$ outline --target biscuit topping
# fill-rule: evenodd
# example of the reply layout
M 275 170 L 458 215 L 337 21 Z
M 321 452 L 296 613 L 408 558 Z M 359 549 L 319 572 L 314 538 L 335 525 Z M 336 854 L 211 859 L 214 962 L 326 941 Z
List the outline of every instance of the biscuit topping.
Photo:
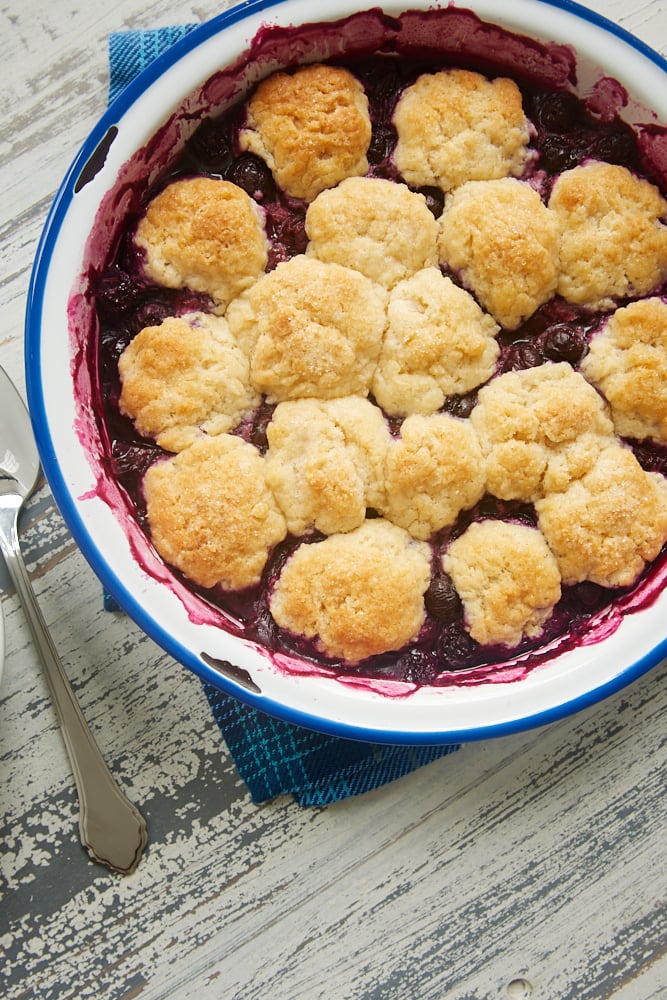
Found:
M 144 436 L 153 437 L 160 446 L 168 451 L 179 452 L 203 434 L 216 434 L 232 430 L 258 406 L 260 396 L 250 385 L 249 361 L 234 341 L 225 318 L 196 312 L 179 317 L 168 317 L 159 325 L 144 328 L 130 343 L 118 360 L 122 385 L 119 409 L 133 419 L 137 431 Z
M 351 530 L 363 523 L 368 508 L 381 508 L 385 493 L 385 457 L 390 441 L 389 431 L 381 411 L 365 398 L 351 396 L 335 400 L 302 399 L 278 404 L 267 430 L 269 446 L 266 457 L 266 478 L 286 517 L 288 529 L 293 535 L 300 535 L 313 528 L 327 534 Z
M 144 478 L 144 490 L 152 540 L 160 554 L 196 584 L 208 588 L 219 585 L 232 591 L 255 585 L 259 580 L 270 550 L 285 537 L 286 529 L 284 518 L 265 480 L 264 460 L 253 446 L 232 435 L 223 434 L 199 440 L 174 457 L 150 466 Z
M 404 416 L 414 412 L 425 414 L 434 413 L 442 407 L 447 396 L 464 394 L 485 382 L 494 372 L 499 352 L 496 336 L 500 329 L 493 319 L 481 309 L 471 295 L 457 286 L 436 267 L 429 267 L 396 285 L 390 295 L 388 307 L 388 324 L 378 365 L 373 378 L 372 391 L 377 401 L 388 414 Z
M 453 524 L 461 510 L 471 507 L 483 496 L 486 481 L 483 458 L 476 434 L 469 422 L 441 413 L 427 416 L 417 414 L 407 417 L 402 425 L 400 438 L 392 443 L 387 452 L 386 469 L 386 497 L 384 512 L 389 519 L 409 531 L 414 537 L 426 540 L 443 527 Z
M 613 426 L 604 401 L 584 377 L 564 362 L 544 365 L 498 376 L 480 391 L 478 404 L 471 414 L 471 422 L 477 433 L 486 462 L 486 487 L 493 495 L 505 500 L 516 499 L 531 502 L 551 491 L 564 489 L 569 482 L 579 478 L 589 470 L 600 452 L 613 438 Z
M 502 521 L 487 520 L 474 523 L 448 547 L 443 558 L 443 567 L 452 579 L 462 601 L 469 631 L 472 637 L 482 644 L 500 644 L 512 647 L 518 645 L 524 636 L 533 637 L 538 636 L 561 596 L 561 578 L 557 563 L 544 538 L 538 530 L 525 525 Z
M 467 183 L 448 197 L 440 222 L 439 253 L 441 262 L 460 273 L 464 284 L 472 290 L 486 310 L 506 329 L 515 329 L 554 294 L 558 282 L 560 222 L 557 215 L 547 208 L 536 191 L 524 182 L 510 178 Z
M 536 502 L 540 528 L 556 557 L 564 582 L 571 583 L 588 580 L 606 587 L 626 586 L 634 582 L 648 561 L 656 557 L 667 537 L 667 483 L 661 474 L 645 472 L 629 449 L 611 442 L 600 454 L 588 472 L 569 486 L 563 493 L 551 493 Z
M 373 519 L 347 534 L 335 534 L 320 542 L 301 545 L 286 563 L 270 599 L 271 613 L 279 625 L 294 632 L 317 640 L 318 645 L 327 656 L 356 662 L 372 655 L 401 648 L 416 637 L 425 619 L 424 595 L 430 580 L 430 548 L 424 543 L 416 542 L 400 528 L 380 519 Z
M 586 378 L 598 387 L 610 404 L 615 428 L 619 435 L 639 439 L 649 438 L 667 444 L 667 302 L 658 298 L 650 298 L 619 309 L 612 314 L 600 333 L 593 337 L 589 351 L 583 361 L 581 369 Z
M 424 74 L 404 91 L 397 105 L 393 120 L 399 136 L 394 155 L 397 166 L 410 186 L 435 185 L 448 192 L 470 180 L 486 180 L 521 174 L 528 154 L 529 126 L 523 109 L 521 93 L 513 80 L 502 77 L 490 80 L 480 74 L 460 69 L 450 69 L 431 74 Z
M 559 217 L 561 225 L 559 293 L 567 300 L 594 309 L 611 308 L 620 297 L 648 295 L 667 275 L 667 227 L 662 220 L 667 219 L 667 203 L 656 187 L 622 166 L 600 162 L 589 162 L 562 173 L 556 181 L 549 202 L 549 208 Z
M 242 189 L 229 182 L 206 177 L 195 177 L 172 182 L 152 200 L 138 226 L 135 236 L 135 244 L 145 251 L 144 268 L 149 277 L 159 284 L 172 288 L 188 287 L 209 294 L 217 305 L 224 307 L 238 294 L 253 283 L 265 269 L 268 257 L 268 244 L 263 225 L 263 218 L 256 204 Z
M 407 186 L 376 178 L 350 178 L 332 189 L 322 192 L 309 207 L 306 217 L 306 230 L 309 240 L 307 253 L 321 260 L 345 265 L 358 271 L 388 289 L 421 269 L 437 263 L 437 224 L 422 194 L 410 191 Z
M 261 83 L 248 105 L 248 123 L 239 136 L 241 148 L 256 153 L 264 159 L 270 167 L 278 184 L 291 196 L 311 202 L 325 188 L 332 187 L 347 177 L 365 174 L 368 168 L 366 155 L 371 137 L 371 126 L 366 95 L 359 81 L 348 70 L 324 65 L 311 65 L 292 74 L 278 72 Z
M 367 395 L 380 351 L 386 322 L 386 297 L 384 291 L 355 270 L 333 263 L 327 263 L 305 256 L 298 256 L 279 265 L 233 302 L 227 313 L 230 329 L 249 355 L 252 384 L 274 401 L 313 396 L 327 398 L 353 394 Z
M 234 109 L 199 124 L 179 161 L 159 180 L 135 229 L 129 221 L 113 263 L 97 284 L 101 374 L 113 467 L 163 559 L 232 614 L 245 638 L 311 661 L 354 664 L 355 673 L 419 684 L 440 683 L 443 672 L 497 664 L 500 645 L 520 659 L 545 657 L 569 627 L 574 637 L 636 581 L 667 543 L 667 200 L 639 171 L 640 154 L 630 126 L 599 120 L 572 94 L 452 67 L 393 59 L 384 53 L 373 61 L 347 59 L 345 66 L 316 64 L 271 75 Z

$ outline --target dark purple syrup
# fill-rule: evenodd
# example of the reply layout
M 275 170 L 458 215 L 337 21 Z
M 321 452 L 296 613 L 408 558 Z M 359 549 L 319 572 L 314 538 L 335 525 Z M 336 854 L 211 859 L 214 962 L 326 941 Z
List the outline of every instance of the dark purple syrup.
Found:
M 118 357 L 131 338 L 144 326 L 160 322 L 166 316 L 211 307 L 205 296 L 158 287 L 147 281 L 132 243 L 132 231 L 142 207 L 167 179 L 198 174 L 223 177 L 239 185 L 263 207 L 271 246 L 268 269 L 304 251 L 307 241 L 304 225 L 306 204 L 284 196 L 261 159 L 238 149 L 237 135 L 244 111 L 241 105 L 221 116 L 204 118 L 177 159 L 169 163 L 154 186 L 133 203 L 114 251 L 92 277 L 92 294 L 100 326 L 96 362 L 106 473 L 121 486 L 135 518 L 148 535 L 141 485 L 145 470 L 165 454 L 152 442 L 138 437 L 131 423 L 119 413 Z M 416 643 L 399 652 L 373 657 L 354 668 L 319 655 L 315 644 L 277 628 L 267 606 L 272 586 L 285 560 L 303 539 L 288 538 L 273 551 L 258 587 L 232 594 L 219 588 L 199 592 L 175 572 L 174 577 L 209 604 L 221 610 L 222 627 L 264 644 L 276 654 L 296 655 L 312 663 L 313 672 L 324 670 L 332 675 L 407 682 L 412 685 L 481 682 L 507 678 L 497 663 L 520 661 L 523 671 L 551 657 L 553 650 L 584 642 L 592 623 L 623 601 L 626 592 L 612 591 L 588 583 L 566 588 L 540 640 L 526 640 L 516 650 L 480 646 L 465 632 L 461 603 L 450 579 L 439 568 L 438 552 L 475 519 L 492 517 L 536 525 L 535 511 L 528 504 L 504 503 L 488 496 L 433 540 L 433 576 L 425 598 L 427 618 Z M 514 61 L 515 36 L 499 35 L 485 49 L 468 30 L 474 15 L 462 11 L 452 20 L 451 47 L 457 48 L 456 26 L 461 22 L 461 38 L 470 39 L 464 65 L 496 75 L 520 64 L 521 76 L 514 74 L 523 92 L 525 110 L 533 125 L 535 157 L 527 171 L 546 199 L 557 174 L 594 156 L 639 171 L 642 163 L 636 134 L 608 108 L 594 114 L 567 89 L 575 73 L 568 53 L 554 46 L 539 73 L 526 56 L 537 43 L 523 42 L 521 63 Z M 412 13 L 403 23 L 402 46 L 412 56 L 373 55 L 360 43 L 354 57 L 335 60 L 357 74 L 368 94 L 373 126 L 368 158 L 370 176 L 401 180 L 391 159 L 397 136 L 390 117 L 403 88 L 421 73 L 453 64 L 451 53 L 435 52 L 426 29 L 429 16 Z M 550 361 L 565 361 L 576 367 L 586 353 L 591 334 L 605 318 L 553 298 L 517 330 L 500 332 L 498 372 L 528 368 Z M 252 417 L 234 431 L 264 452 L 273 407 L 263 402 Z M 644 468 L 667 475 L 667 450 L 647 443 L 630 442 Z M 447 398 L 443 410 L 466 419 L 476 403 L 476 392 Z M 444 198 L 438 189 L 421 189 L 434 216 L 441 214 Z M 389 423 L 395 433 L 401 429 L 395 418 Z

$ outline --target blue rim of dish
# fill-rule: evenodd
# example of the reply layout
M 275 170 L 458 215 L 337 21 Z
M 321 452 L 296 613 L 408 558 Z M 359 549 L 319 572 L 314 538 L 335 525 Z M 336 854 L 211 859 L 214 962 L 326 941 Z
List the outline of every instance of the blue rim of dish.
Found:
M 326 719 L 287 707 L 262 695 L 256 695 L 221 675 L 163 630 L 128 591 L 102 558 L 77 509 L 75 501 L 65 483 L 56 457 L 46 414 L 40 364 L 43 300 L 50 261 L 82 171 L 108 131 L 135 102 L 146 88 L 190 51 L 228 26 L 264 10 L 281 5 L 287 0 L 248 0 L 195 27 L 137 75 L 108 107 L 88 136 L 69 168 L 56 194 L 40 237 L 28 287 L 25 323 L 25 366 L 28 403 L 42 466 L 58 507 L 75 541 L 98 578 L 126 612 L 164 650 L 206 682 L 261 711 L 295 725 L 338 737 L 394 745 L 434 746 L 506 736 L 549 724 L 590 707 L 624 688 L 656 666 L 667 654 L 667 638 L 612 679 L 582 694 L 552 707 L 508 721 L 468 729 L 418 733 L 362 727 Z M 563 10 L 616 36 L 667 73 L 667 60 L 635 36 L 605 17 L 571 0 L 535 0 L 545 5 Z

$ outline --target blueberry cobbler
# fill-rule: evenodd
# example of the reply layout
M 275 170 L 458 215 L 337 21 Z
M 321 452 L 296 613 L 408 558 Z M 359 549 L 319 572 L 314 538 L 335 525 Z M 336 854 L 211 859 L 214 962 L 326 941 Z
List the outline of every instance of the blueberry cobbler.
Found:
M 179 153 L 137 199 L 111 255 L 89 282 L 99 325 L 97 358 L 109 468 L 158 554 L 191 590 L 220 611 L 220 627 L 312 663 L 313 670 L 435 685 L 488 676 L 508 658 L 533 665 L 587 635 L 587 629 L 660 566 L 667 535 L 667 199 L 644 163 L 635 133 L 617 114 L 604 113 L 567 89 L 470 59 L 463 65 L 423 51 L 409 58 L 369 52 L 273 71 L 230 109 L 199 121 Z

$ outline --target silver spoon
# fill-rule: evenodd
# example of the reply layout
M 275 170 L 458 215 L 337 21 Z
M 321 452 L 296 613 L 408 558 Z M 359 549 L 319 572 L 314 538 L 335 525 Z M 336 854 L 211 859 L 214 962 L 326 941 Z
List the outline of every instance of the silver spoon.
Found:
M 38 606 L 21 553 L 18 532 L 18 517 L 23 504 L 35 489 L 40 474 L 40 463 L 28 412 L 19 394 L 4 370 L 0 366 L 0 548 L 29 623 L 33 638 L 41 656 L 49 688 L 59 719 L 65 745 L 71 762 L 80 804 L 79 824 L 81 841 L 92 859 L 122 874 L 129 874 L 137 867 L 147 842 L 146 822 L 141 814 L 122 792 L 108 768 L 84 718 Z

